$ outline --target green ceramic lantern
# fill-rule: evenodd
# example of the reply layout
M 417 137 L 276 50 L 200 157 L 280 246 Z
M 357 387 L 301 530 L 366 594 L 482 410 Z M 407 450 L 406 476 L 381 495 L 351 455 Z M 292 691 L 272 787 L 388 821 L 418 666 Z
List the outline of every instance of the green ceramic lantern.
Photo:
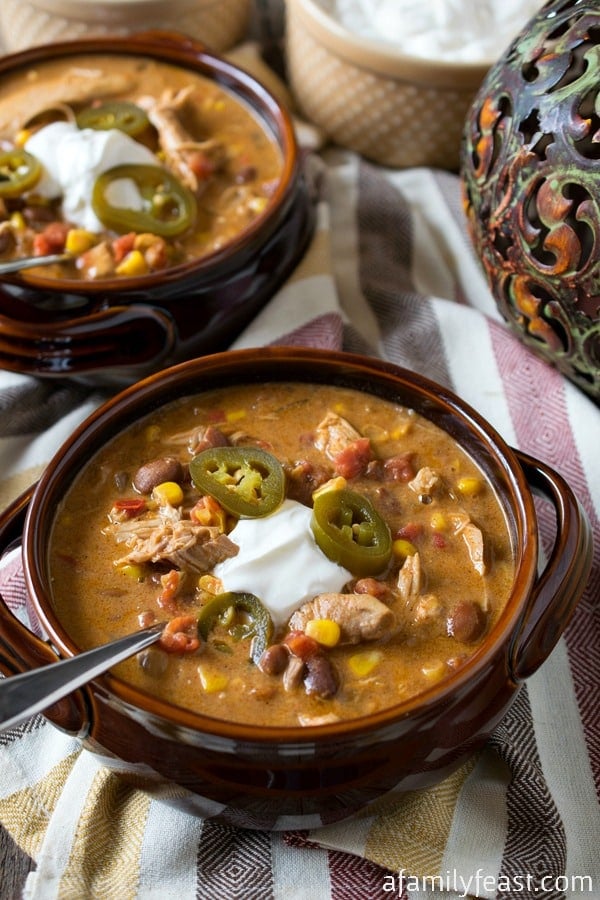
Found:
M 461 159 L 463 196 L 471 237 L 497 304 L 506 321 L 534 351 L 553 364 L 598 402 L 600 398 L 600 4 L 591 0 L 552 0 L 532 19 L 487 73 L 466 120 Z

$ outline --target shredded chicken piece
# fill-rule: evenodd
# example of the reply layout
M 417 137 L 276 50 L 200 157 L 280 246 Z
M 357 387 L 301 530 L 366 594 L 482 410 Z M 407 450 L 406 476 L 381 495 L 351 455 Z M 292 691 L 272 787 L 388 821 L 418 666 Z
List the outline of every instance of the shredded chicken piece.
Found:
M 487 567 L 485 559 L 485 551 L 482 530 L 472 523 L 468 523 L 461 530 L 462 535 L 467 547 L 470 559 L 474 569 L 479 575 L 484 576 L 487 572 Z
M 411 555 L 407 556 L 398 574 L 397 585 L 400 597 L 406 604 L 412 601 L 418 596 L 422 588 L 422 571 L 420 555 L 418 552 Z
M 426 624 L 441 621 L 441 617 L 444 612 L 444 606 L 435 594 L 424 594 L 418 598 L 413 609 L 413 621 L 417 624 Z
M 481 529 L 474 524 L 466 513 L 453 514 L 449 517 L 455 534 L 462 534 L 464 540 L 467 547 L 471 562 L 475 570 L 479 575 L 483 576 L 487 574 L 487 565 L 485 557 L 485 548 L 483 535 Z
M 317 427 L 315 431 L 315 446 L 327 455 L 329 459 L 333 459 L 342 451 L 361 438 L 361 434 L 344 418 L 333 412 L 329 411 Z
M 221 533 L 207 541 L 199 542 L 188 548 L 176 552 L 169 557 L 171 562 L 184 570 L 191 571 L 201 574 L 210 571 L 217 564 L 236 555 L 239 551 L 239 547 L 226 535 Z
M 130 550 L 127 554 L 115 561 L 116 565 L 147 563 L 168 562 L 182 569 L 201 573 L 209 571 L 213 566 L 227 558 L 234 556 L 239 552 L 239 547 L 215 527 L 200 525 L 177 515 L 173 508 L 163 508 L 159 516 L 142 517 L 114 523 L 108 530 L 112 530 L 117 544 L 125 543 Z
M 106 72 L 97 68 L 87 69 L 73 67 L 58 78 L 49 80 L 38 77 L 31 77 L 25 86 L 14 95 L 12 107 L 21 110 L 26 115 L 18 122 L 8 122 L 0 121 L 0 128 L 2 132 L 9 129 L 13 133 L 44 111 L 48 109 L 82 104 L 100 97 L 106 98 L 116 96 L 134 88 L 134 77 L 125 74 Z
M 77 265 L 87 278 L 95 279 L 112 276 L 115 272 L 116 266 L 115 259 L 108 241 L 101 241 L 81 255 L 78 261 Z
M 178 446 L 185 446 L 190 454 L 194 455 L 205 449 L 228 445 L 230 443 L 228 438 L 218 427 L 203 424 L 192 429 L 174 434 L 169 437 L 169 443 Z
M 469 515 L 466 513 L 453 513 L 448 516 L 449 521 L 451 522 L 454 534 L 458 534 L 471 522 Z
M 261 448 L 268 451 L 272 451 L 273 447 L 272 443 L 265 439 L 259 438 L 244 431 L 237 431 L 229 434 L 229 441 L 234 446 L 249 446 Z
M 435 470 L 430 467 L 425 466 L 420 469 L 412 480 L 408 482 L 408 487 L 414 492 L 420 496 L 431 496 L 435 489 L 441 481 L 439 474 Z
M 329 619 L 339 624 L 341 635 L 340 642 L 354 644 L 362 641 L 377 640 L 387 635 L 396 621 L 391 609 L 371 594 L 337 593 L 333 592 L 318 595 L 295 612 L 289 622 L 289 629 L 304 631 L 308 621 L 315 619 Z
M 298 719 L 299 724 L 303 726 L 315 726 L 334 723 L 340 721 L 340 718 L 334 713 L 327 713 L 320 716 L 314 716 L 299 714 Z
M 167 165 L 175 171 L 186 185 L 196 194 L 200 191 L 202 184 L 194 167 L 194 161 L 200 153 L 208 159 L 216 169 L 225 162 L 226 152 L 224 145 L 214 140 L 196 141 L 181 122 L 180 113 L 185 107 L 194 91 L 194 87 L 190 85 L 177 91 L 165 90 L 159 99 L 145 96 L 138 98 L 138 103 L 146 112 L 151 123 L 157 130 L 161 148 L 164 154 Z

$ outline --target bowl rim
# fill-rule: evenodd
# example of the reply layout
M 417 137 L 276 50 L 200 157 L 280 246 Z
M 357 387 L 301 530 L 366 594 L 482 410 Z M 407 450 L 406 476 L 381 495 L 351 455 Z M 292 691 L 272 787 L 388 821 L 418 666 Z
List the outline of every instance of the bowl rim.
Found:
M 33 46 L 0 57 L 0 77 L 16 73 L 19 69 L 36 64 L 43 65 L 59 58 L 87 54 L 152 57 L 160 62 L 194 70 L 199 74 L 216 81 L 218 85 L 238 97 L 237 91 L 264 128 L 270 133 L 280 149 L 282 165 L 281 175 L 268 205 L 252 222 L 220 248 L 207 255 L 147 275 L 106 278 L 95 281 L 60 278 L 44 278 L 42 274 L 4 276 L 0 282 L 50 293 L 75 293 L 92 298 L 108 294 L 131 293 L 150 289 L 156 284 L 167 285 L 193 275 L 210 272 L 227 265 L 232 257 L 247 250 L 258 237 L 269 236 L 293 200 L 294 188 L 301 171 L 299 147 L 290 111 L 258 78 L 221 54 L 213 52 L 196 39 L 172 30 L 150 29 L 129 35 L 95 35 Z
M 359 36 L 343 25 L 326 11 L 316 0 L 286 0 L 289 9 L 296 13 L 313 36 L 332 52 L 352 65 L 398 81 L 416 82 L 445 91 L 452 90 L 475 91 L 495 60 L 473 61 L 456 61 L 414 56 L 396 49 L 392 44 L 386 44 L 373 38 Z M 288 29 L 288 41 L 293 40 L 293 31 Z
M 259 744 L 306 745 L 318 740 L 350 737 L 377 732 L 406 719 L 428 717 L 442 704 L 451 704 L 453 695 L 488 668 L 499 652 L 506 654 L 524 616 L 537 573 L 538 538 L 536 514 L 532 494 L 517 456 L 491 424 L 451 390 L 419 374 L 387 361 L 344 351 L 322 351 L 317 348 L 272 346 L 225 351 L 186 361 L 153 374 L 107 399 L 80 424 L 49 461 L 36 486 L 27 511 L 23 532 L 23 566 L 28 595 L 39 620 L 55 647 L 66 657 L 81 652 L 53 612 L 50 591 L 46 591 L 46 559 L 44 538 L 49 534 L 55 510 L 54 495 L 62 496 L 70 479 L 87 463 L 94 452 L 137 415 L 145 415 L 176 398 L 202 393 L 203 387 L 192 381 L 197 374 L 212 388 L 211 375 L 229 379 L 229 384 L 251 376 L 256 366 L 269 368 L 268 377 L 256 378 L 257 383 L 286 380 L 285 366 L 315 364 L 323 367 L 318 381 L 324 382 L 324 374 L 357 378 L 381 378 L 432 403 L 470 431 L 502 471 L 511 490 L 511 506 L 516 528 L 514 550 L 517 562 L 513 586 L 502 613 L 480 648 L 455 672 L 422 693 L 367 716 L 314 726 L 266 726 L 221 720 L 175 706 L 133 686 L 108 672 L 91 683 L 118 699 L 134 713 L 174 725 L 179 733 L 208 734 L 214 737 Z M 38 527 L 46 514 L 46 528 Z M 311 383 L 311 377 L 302 377 L 303 382 Z

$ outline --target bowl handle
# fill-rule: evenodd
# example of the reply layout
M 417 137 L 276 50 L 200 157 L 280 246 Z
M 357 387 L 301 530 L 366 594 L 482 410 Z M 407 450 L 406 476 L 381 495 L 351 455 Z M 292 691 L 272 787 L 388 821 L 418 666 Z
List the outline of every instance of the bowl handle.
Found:
M 0 670 L 9 677 L 41 666 L 58 662 L 59 658 L 47 643 L 36 636 L 11 612 L 0 593 Z M 44 716 L 66 732 L 81 737 L 89 730 L 89 717 L 83 691 L 77 691 L 58 701 L 44 711 Z M 0 556 L 11 546 L 20 543 L 26 513 L 35 487 L 31 487 L 18 497 L 0 516 Z
M 177 336 L 176 327 L 172 318 L 167 312 L 150 305 L 133 303 L 127 306 L 115 306 L 63 321 L 32 322 L 0 313 L 0 366 L 13 371 L 44 375 L 68 376 L 104 368 L 131 368 L 151 363 L 156 366 L 174 348 Z M 3 312 L 8 307 L 2 301 Z
M 556 515 L 556 535 L 550 556 L 534 587 L 528 607 L 512 646 L 510 662 L 513 680 L 518 683 L 533 674 L 546 659 L 559 640 L 585 588 L 591 571 L 593 547 L 590 523 L 584 510 L 568 485 L 556 471 L 538 460 L 519 451 L 515 451 L 529 483 L 535 493 L 551 501 Z

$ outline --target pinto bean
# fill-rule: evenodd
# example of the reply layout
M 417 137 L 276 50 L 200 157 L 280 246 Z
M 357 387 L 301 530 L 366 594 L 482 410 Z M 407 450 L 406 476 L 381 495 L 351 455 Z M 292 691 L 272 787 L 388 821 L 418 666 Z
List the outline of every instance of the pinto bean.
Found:
M 388 586 L 383 582 L 371 577 L 363 577 L 356 581 L 354 588 L 354 592 L 360 594 L 369 594 L 379 599 L 383 598 L 388 592 Z
M 465 643 L 473 643 L 481 637 L 487 625 L 487 618 L 485 613 L 479 604 L 468 601 L 460 601 L 447 618 L 447 633 L 459 641 Z
M 290 655 L 287 647 L 281 643 L 273 644 L 266 649 L 261 656 L 258 665 L 261 671 L 269 675 L 278 675 L 284 672 L 288 664 Z
M 325 699 L 334 696 L 338 689 L 338 681 L 336 673 L 329 659 L 323 655 L 319 655 L 308 658 L 305 662 L 306 670 L 304 678 L 304 684 L 307 695 L 316 695 Z
M 157 485 L 167 481 L 173 481 L 179 483 L 183 482 L 184 472 L 181 463 L 174 457 L 162 457 L 150 461 L 139 468 L 136 473 L 133 479 L 133 483 L 136 490 L 143 494 L 150 494 Z

